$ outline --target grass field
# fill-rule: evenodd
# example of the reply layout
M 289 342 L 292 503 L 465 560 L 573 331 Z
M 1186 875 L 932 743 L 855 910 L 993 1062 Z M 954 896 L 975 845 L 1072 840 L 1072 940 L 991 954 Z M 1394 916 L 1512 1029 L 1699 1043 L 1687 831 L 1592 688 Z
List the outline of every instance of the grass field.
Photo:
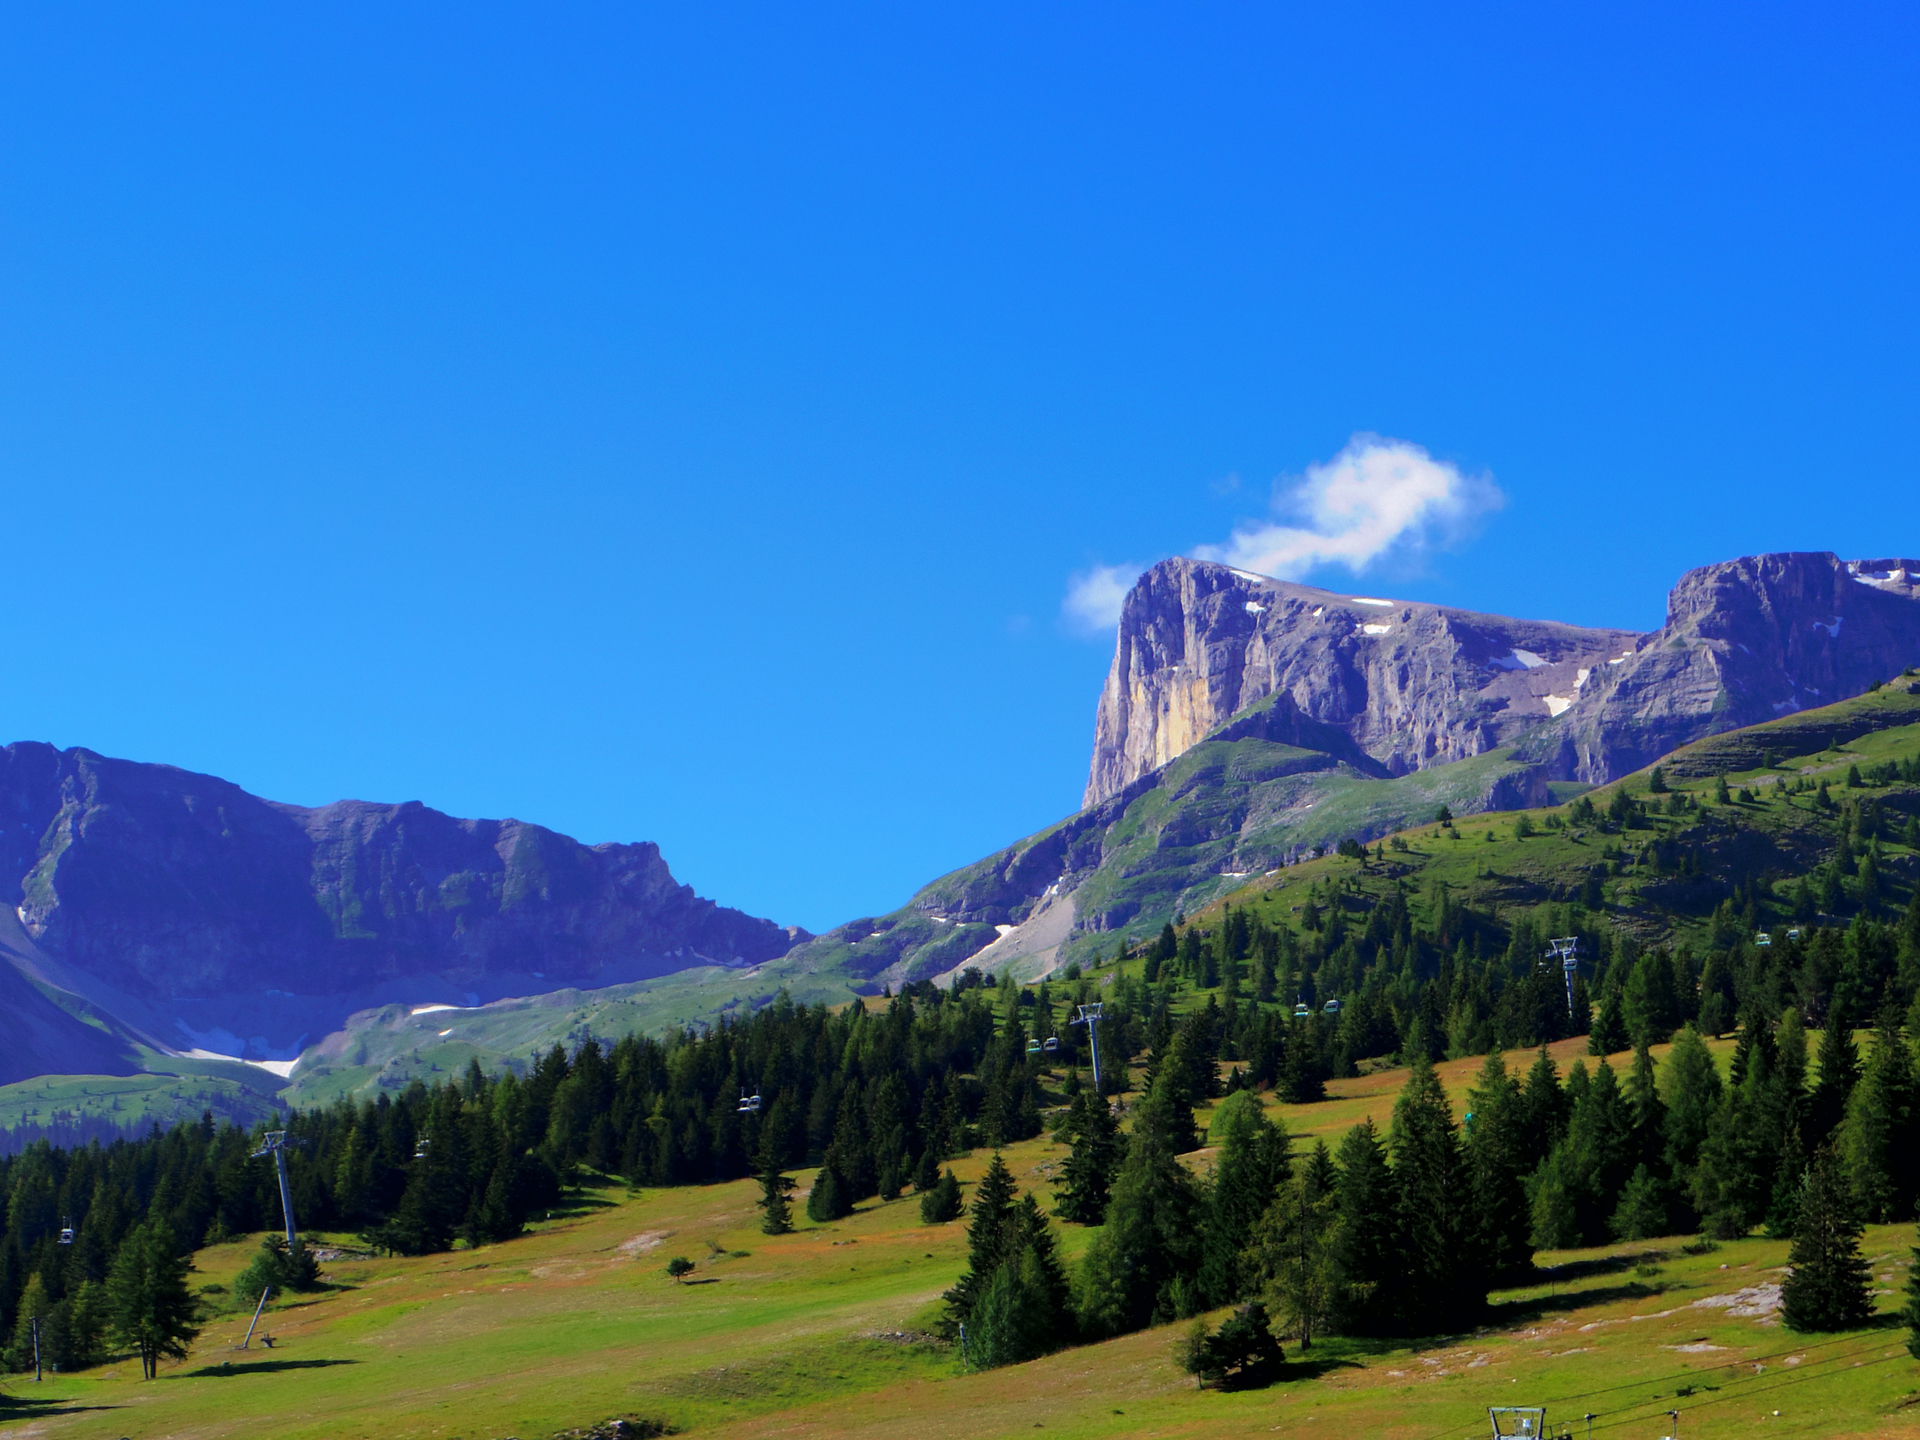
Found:
M 1542 1257 L 1542 1284 L 1500 1294 L 1484 1326 L 1410 1347 L 1325 1340 L 1304 1355 L 1290 1346 L 1287 1378 L 1266 1390 L 1203 1393 L 1171 1363 L 1176 1326 L 1070 1351 L 1008 1370 L 969 1375 L 951 1349 L 926 1333 L 963 1260 L 963 1225 L 920 1226 L 916 1199 L 869 1205 L 848 1220 L 771 1239 L 758 1233 L 754 1185 L 742 1183 L 631 1194 L 617 1188 L 587 1192 L 578 1207 L 516 1242 L 434 1257 L 333 1262 L 327 1274 L 340 1288 L 269 1312 L 275 1349 L 234 1350 L 249 1317 L 227 1288 L 253 1247 L 241 1241 L 202 1252 L 195 1279 L 220 1307 L 188 1360 L 143 1383 L 131 1361 L 42 1383 L 9 1379 L 0 1433 L 12 1437 L 328 1440 L 536 1440 L 616 1415 L 655 1415 L 695 1435 L 875 1437 L 907 1433 L 917 1440 L 1022 1434 L 1206 1436 L 1249 1434 L 1427 1440 L 1485 1434 L 1487 1404 L 1547 1403 L 1555 1420 L 1596 1413 L 1595 1435 L 1665 1436 L 1665 1410 L 1680 1408 L 1687 1438 L 1920 1436 L 1920 1371 L 1892 1326 L 1837 1336 L 1793 1336 L 1757 1300 L 1780 1279 L 1786 1244 L 1753 1238 L 1690 1255 L 1678 1239 Z M 1336 1082 L 1326 1103 L 1280 1109 L 1296 1135 L 1333 1137 L 1368 1113 L 1385 1124 L 1403 1071 Z M 1888 1312 L 1905 1277 L 1912 1227 L 1876 1227 L 1866 1239 Z M 1023 1186 L 1042 1185 L 1065 1150 L 1041 1139 L 1006 1152 Z M 1478 1060 L 1441 1067 L 1457 1103 Z M 668 1280 L 663 1266 L 675 1254 L 698 1262 L 687 1285 Z M 1062 1226 L 1063 1249 L 1076 1259 L 1092 1232 Z M 983 1152 L 955 1165 L 971 1181 L 987 1162 Z M 1573 1042 L 1555 1048 L 1564 1068 L 1579 1054 Z

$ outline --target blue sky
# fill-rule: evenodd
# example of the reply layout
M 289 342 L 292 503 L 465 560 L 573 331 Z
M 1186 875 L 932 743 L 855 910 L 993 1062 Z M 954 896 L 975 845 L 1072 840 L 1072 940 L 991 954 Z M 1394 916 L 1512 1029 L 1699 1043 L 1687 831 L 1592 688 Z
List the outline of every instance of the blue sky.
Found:
M 1072 576 L 1191 551 L 1271 518 L 1271 494 L 1368 433 L 1404 441 L 1506 497 L 1445 545 L 1388 548 L 1359 578 L 1322 564 L 1315 582 L 1528 615 L 1651 628 L 1682 569 L 1755 549 L 1920 552 L 1915 489 L 1917 28 L 1910 7 L 971 6 L 961 7 L 410 6 L 15 7 L 0 45 L 0 453 L 11 657 L 1 732 L 215 772 L 278 800 L 417 799 L 460 814 L 521 816 L 591 840 L 657 839 L 679 876 L 722 901 L 816 929 L 900 903 L 917 886 L 1075 808 L 1109 644 L 1062 615 Z

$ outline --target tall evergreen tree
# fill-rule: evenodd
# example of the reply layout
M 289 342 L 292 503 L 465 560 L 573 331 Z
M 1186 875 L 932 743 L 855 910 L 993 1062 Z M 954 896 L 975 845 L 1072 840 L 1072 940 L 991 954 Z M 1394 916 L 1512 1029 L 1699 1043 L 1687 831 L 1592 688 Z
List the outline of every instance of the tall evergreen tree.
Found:
M 1364 1335 L 1393 1334 L 1405 1280 L 1396 1221 L 1399 1205 L 1395 1176 L 1374 1125 L 1368 1120 L 1348 1131 L 1338 1150 L 1335 1219 L 1329 1259 L 1331 1272 L 1330 1317 L 1339 1332 Z
M 1795 1238 L 1789 1258 L 1789 1273 L 1782 1285 L 1782 1313 L 1787 1327 L 1800 1331 L 1828 1331 L 1861 1328 L 1873 1316 L 1870 1269 L 1859 1248 L 1862 1230 L 1844 1170 L 1831 1149 L 1821 1149 L 1807 1171 Z
M 1057 1195 L 1056 1212 L 1062 1219 L 1085 1226 L 1102 1223 L 1114 1177 L 1124 1153 L 1124 1143 L 1105 1099 L 1086 1090 L 1074 1098 L 1060 1136 L 1072 1145 L 1062 1169 L 1061 1183 Z
M 117 1250 L 106 1282 L 110 1325 L 116 1341 L 139 1354 L 144 1378 L 155 1379 L 161 1358 L 185 1359 L 190 1342 L 199 1332 L 197 1321 L 198 1305 L 188 1286 L 188 1257 L 178 1253 L 167 1224 L 156 1217 L 133 1229 Z
M 1914 1206 L 1915 1147 L 1911 1137 L 1916 1088 L 1911 1052 L 1891 1021 L 1884 1020 L 1876 1031 L 1863 1073 L 1849 1097 L 1843 1122 L 1835 1138 L 1839 1162 L 1867 1220 L 1884 1223 L 1912 1213 Z
M 1209 1136 L 1218 1147 L 1213 1174 L 1206 1191 L 1202 1266 L 1200 1275 L 1201 1301 L 1208 1309 L 1246 1298 L 1251 1281 L 1246 1256 L 1257 1224 L 1290 1171 L 1286 1131 L 1267 1119 L 1255 1094 L 1246 1090 L 1230 1095 L 1218 1110 Z
M 1322 1328 L 1333 1302 L 1334 1275 L 1331 1246 L 1335 1224 L 1339 1175 L 1325 1142 L 1320 1140 L 1307 1160 L 1284 1179 L 1273 1201 L 1255 1229 L 1251 1253 L 1255 1276 L 1267 1303 L 1299 1339 L 1302 1350 L 1310 1350 L 1315 1333 Z
M 1448 1099 L 1432 1064 L 1417 1057 L 1395 1106 L 1389 1144 L 1398 1204 L 1396 1217 L 1406 1275 L 1401 1321 L 1412 1333 L 1433 1333 L 1478 1318 L 1488 1285 L 1473 1238 L 1468 1209 L 1470 1187 Z
M 1128 1151 L 1113 1188 L 1104 1225 L 1086 1255 L 1081 1274 L 1081 1315 L 1083 1327 L 1093 1334 L 1119 1334 L 1199 1308 L 1191 1280 L 1199 1262 L 1201 1198 L 1191 1172 L 1177 1159 L 1182 1130 L 1191 1128 L 1191 1111 L 1157 1086 L 1138 1109 Z

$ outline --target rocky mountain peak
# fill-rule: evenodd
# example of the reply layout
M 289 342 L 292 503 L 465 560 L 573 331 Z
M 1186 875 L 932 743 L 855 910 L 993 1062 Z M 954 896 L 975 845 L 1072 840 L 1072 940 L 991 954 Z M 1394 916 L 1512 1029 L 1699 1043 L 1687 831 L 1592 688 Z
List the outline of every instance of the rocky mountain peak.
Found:
M 1428 603 L 1333 592 L 1180 557 L 1160 563 L 1141 577 L 1124 604 L 1113 663 L 1100 702 L 1086 804 L 1098 804 L 1179 755 L 1244 709 L 1273 695 L 1284 712 L 1337 728 L 1384 774 L 1398 774 L 1480 754 L 1567 709 L 1592 671 L 1639 642 L 1633 633 L 1487 615 Z
M 1920 561 L 1898 558 L 1844 562 L 1829 552 L 1747 556 L 1691 570 L 1671 591 L 1666 625 L 1651 635 L 1481 614 L 1427 603 L 1337 593 L 1186 558 L 1167 560 L 1145 573 L 1125 600 L 1114 659 L 1100 702 L 1086 804 L 1097 804 L 1158 769 L 1261 700 L 1276 696 L 1275 712 L 1336 729 L 1383 774 L 1404 774 L 1524 741 L 1562 776 L 1599 782 L 1646 764 L 1671 749 L 1707 734 L 1857 694 L 1920 659 Z

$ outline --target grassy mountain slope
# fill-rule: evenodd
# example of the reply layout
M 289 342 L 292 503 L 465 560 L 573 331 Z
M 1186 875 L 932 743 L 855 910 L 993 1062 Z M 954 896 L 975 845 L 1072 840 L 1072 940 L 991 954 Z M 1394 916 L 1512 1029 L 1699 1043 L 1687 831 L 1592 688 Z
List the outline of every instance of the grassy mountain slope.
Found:
M 417 1259 L 334 1259 L 326 1271 L 338 1288 L 275 1307 L 265 1322 L 276 1348 L 234 1351 L 248 1318 L 230 1286 L 254 1246 L 241 1240 L 201 1252 L 196 1280 L 218 1312 L 186 1361 L 143 1383 L 131 1362 L 8 1388 L 0 1418 L 43 1440 L 162 1434 L 192 1440 L 271 1434 L 278 1440 L 533 1440 L 618 1415 L 658 1416 L 698 1436 L 921 1436 L 928 1440 L 1031 1432 L 1084 1436 L 1368 1435 L 1400 1440 L 1481 1433 L 1487 1404 L 1546 1403 L 1557 1420 L 1595 1411 L 1621 1435 L 1668 1433 L 1650 1426 L 1678 1406 L 1691 1437 L 1746 1436 L 1761 1419 L 1780 1438 L 1913 1435 L 1914 1372 L 1900 1332 L 1883 1328 L 1804 1338 L 1782 1330 L 1763 1302 L 1785 1259 L 1785 1243 L 1752 1238 L 1693 1255 L 1671 1240 L 1547 1255 L 1536 1283 L 1498 1293 L 1485 1326 L 1420 1344 L 1327 1340 L 1300 1354 L 1273 1388 L 1233 1393 L 1197 1390 L 1170 1360 L 1178 1326 L 1156 1329 L 1002 1370 L 970 1375 L 950 1347 L 928 1336 L 940 1295 L 965 1265 L 962 1225 L 921 1226 L 913 1198 L 865 1205 L 849 1219 L 775 1238 L 759 1234 L 751 1182 L 649 1192 L 589 1191 L 572 1210 L 515 1242 Z M 1366 1113 L 1385 1119 L 1404 1071 L 1334 1082 L 1330 1100 L 1311 1107 L 1273 1106 L 1298 1137 L 1337 1133 Z M 1888 1311 L 1905 1276 L 1911 1226 L 1872 1228 L 1865 1242 Z M 1042 1138 L 1005 1152 L 1020 1184 L 1044 1195 L 1065 1150 Z M 674 1254 L 697 1261 L 691 1284 L 674 1284 L 662 1271 Z M 1440 1067 L 1457 1101 L 1477 1061 Z M 1063 1249 L 1077 1258 L 1093 1232 L 1062 1226 Z M 954 1166 L 969 1183 L 985 1168 L 984 1151 Z
M 1445 826 L 1432 823 L 1400 833 L 1377 860 L 1328 856 L 1257 878 L 1222 899 L 1290 915 L 1320 886 L 1336 878 L 1362 897 L 1398 886 L 1427 895 L 1444 886 L 1458 901 L 1505 911 L 1591 899 L 1593 883 L 1610 921 L 1652 939 L 1698 931 L 1739 887 L 1756 891 L 1764 923 L 1785 925 L 1834 913 L 1797 914 L 1791 885 L 1835 856 L 1847 802 L 1871 802 L 1884 817 L 1878 866 L 1890 899 L 1920 884 L 1920 857 L 1907 823 L 1920 816 L 1920 784 L 1904 781 L 1847 789 L 1848 772 L 1920 756 L 1920 685 L 1901 684 L 1802 715 L 1703 740 L 1673 753 L 1660 764 L 1669 792 L 1652 793 L 1651 769 L 1589 793 L 1584 800 L 1604 814 L 1613 794 L 1622 790 L 1642 804 L 1643 818 L 1632 828 L 1613 833 L 1579 819 L 1580 802 L 1513 814 L 1482 814 Z M 1805 785 L 1828 784 L 1831 807 Z M 1677 794 L 1692 803 L 1681 813 L 1668 813 Z M 1723 780 L 1731 802 L 1715 800 Z M 1700 863 L 1682 864 L 1686 851 Z

